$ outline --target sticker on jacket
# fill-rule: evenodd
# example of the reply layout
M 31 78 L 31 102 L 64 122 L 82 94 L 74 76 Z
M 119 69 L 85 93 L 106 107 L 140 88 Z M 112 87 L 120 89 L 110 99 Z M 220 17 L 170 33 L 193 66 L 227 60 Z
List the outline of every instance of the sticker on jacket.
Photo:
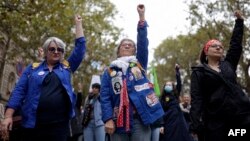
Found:
M 115 94 L 120 94 L 122 86 L 122 77 L 118 77 L 120 76 L 116 77 L 113 77 L 112 80 L 112 84 L 113 90 Z
M 153 84 L 151 83 L 145 83 L 141 85 L 136 85 L 135 84 L 134 89 L 138 92 L 149 89 L 153 88 Z
M 166 102 L 169 102 L 170 98 L 167 96 L 165 99 Z
M 146 97 L 146 101 L 149 107 L 150 106 L 151 107 L 157 104 L 159 101 L 157 97 L 154 92 L 152 93 L 147 95 Z
M 130 69 L 132 70 L 131 71 L 134 76 L 136 81 L 144 78 L 142 74 L 140 69 L 138 67 L 134 67 Z
M 37 75 L 41 76 L 45 74 L 45 72 L 43 71 L 41 71 L 37 73 L 39 74 Z

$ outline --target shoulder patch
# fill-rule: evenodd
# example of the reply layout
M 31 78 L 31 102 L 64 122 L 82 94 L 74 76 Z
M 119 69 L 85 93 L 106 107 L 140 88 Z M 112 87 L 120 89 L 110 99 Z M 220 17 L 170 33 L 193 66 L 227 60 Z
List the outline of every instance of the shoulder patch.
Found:
M 69 68 L 70 66 L 69 67 L 69 62 L 67 60 L 63 60 L 62 63 L 65 67 Z
M 110 74 L 110 77 L 113 70 L 109 67 L 108 69 L 108 73 Z
M 32 69 L 33 69 L 37 68 L 40 64 L 41 63 L 33 63 L 32 65 Z

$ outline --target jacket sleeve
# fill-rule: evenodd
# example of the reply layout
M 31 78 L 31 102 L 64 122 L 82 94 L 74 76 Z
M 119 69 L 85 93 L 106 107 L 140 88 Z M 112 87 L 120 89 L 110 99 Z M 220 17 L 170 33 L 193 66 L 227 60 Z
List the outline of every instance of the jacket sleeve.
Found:
M 81 63 L 84 57 L 86 51 L 86 47 L 85 42 L 86 42 L 84 37 L 79 37 L 81 38 L 75 39 L 75 47 L 71 53 L 71 54 L 68 59 L 68 61 L 70 65 L 71 70 L 72 72 L 76 71 L 76 70 L 79 66 Z
M 148 45 L 147 30 L 147 26 L 148 26 L 146 21 L 141 22 L 141 20 L 138 24 L 137 31 L 137 52 L 136 56 L 138 60 L 142 66 L 144 70 L 147 70 L 148 58 Z
M 181 77 L 180 73 L 179 68 L 176 68 L 175 73 L 176 71 L 176 79 L 177 83 L 176 87 L 178 96 L 177 99 L 180 95 L 182 87 L 181 78 Z
M 113 105 L 112 91 L 111 93 L 112 89 L 110 86 L 109 75 L 108 70 L 105 70 L 104 74 L 103 74 L 101 82 L 100 99 L 101 106 L 102 112 L 102 119 L 104 122 L 104 123 L 110 119 L 114 118 L 113 117 L 113 108 L 112 103 Z
M 191 120 L 190 131 L 194 133 L 196 133 L 200 131 L 202 126 L 201 117 L 203 105 L 203 98 L 201 88 L 201 77 L 196 72 L 192 72 L 191 77 L 191 103 L 190 116 Z
M 243 37 L 244 23 L 243 19 L 236 19 L 235 24 L 232 35 L 230 43 L 230 47 L 226 55 L 226 56 L 225 60 L 229 62 L 232 66 L 235 71 L 237 68 L 238 63 L 242 52 L 242 41 Z
M 32 66 L 30 65 L 29 65 L 22 74 L 15 87 L 14 90 L 13 90 L 11 95 L 7 104 L 7 107 L 11 108 L 16 110 L 20 108 L 27 93 L 28 93 L 29 77 L 32 70 Z

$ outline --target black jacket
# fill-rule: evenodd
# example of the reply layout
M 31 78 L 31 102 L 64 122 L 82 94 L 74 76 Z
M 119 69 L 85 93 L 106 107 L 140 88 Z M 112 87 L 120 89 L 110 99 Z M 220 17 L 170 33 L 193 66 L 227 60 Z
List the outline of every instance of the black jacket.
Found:
M 237 19 L 233 32 L 230 43 L 230 47 L 228 51 L 224 60 L 220 62 L 219 66 L 221 71 L 219 73 L 211 69 L 205 64 L 201 64 L 192 68 L 191 83 L 191 97 L 192 97 L 190 114 L 192 123 L 191 122 L 190 130 L 194 132 L 200 131 L 202 121 L 207 129 L 213 128 L 210 122 L 221 120 L 226 122 L 227 118 L 229 120 L 235 121 L 238 115 L 243 115 L 250 112 L 250 103 L 248 97 L 244 93 L 236 81 L 236 71 L 237 67 L 242 51 L 243 24 L 243 20 Z

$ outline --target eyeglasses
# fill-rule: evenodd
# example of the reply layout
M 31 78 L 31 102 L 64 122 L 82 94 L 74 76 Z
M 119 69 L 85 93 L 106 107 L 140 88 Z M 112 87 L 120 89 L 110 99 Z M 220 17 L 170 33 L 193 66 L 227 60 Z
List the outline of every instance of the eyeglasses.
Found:
M 125 46 L 132 47 L 133 47 L 133 44 L 129 43 L 124 43 L 120 45 L 123 47 L 127 47 Z
M 213 44 L 215 45 L 212 45 L 209 47 L 216 48 L 218 47 L 219 49 L 223 49 L 225 48 L 221 45 Z
M 59 48 L 51 47 L 47 49 L 49 50 L 48 51 L 52 53 L 55 53 L 56 51 L 60 53 L 64 53 L 64 49 L 63 48 Z

